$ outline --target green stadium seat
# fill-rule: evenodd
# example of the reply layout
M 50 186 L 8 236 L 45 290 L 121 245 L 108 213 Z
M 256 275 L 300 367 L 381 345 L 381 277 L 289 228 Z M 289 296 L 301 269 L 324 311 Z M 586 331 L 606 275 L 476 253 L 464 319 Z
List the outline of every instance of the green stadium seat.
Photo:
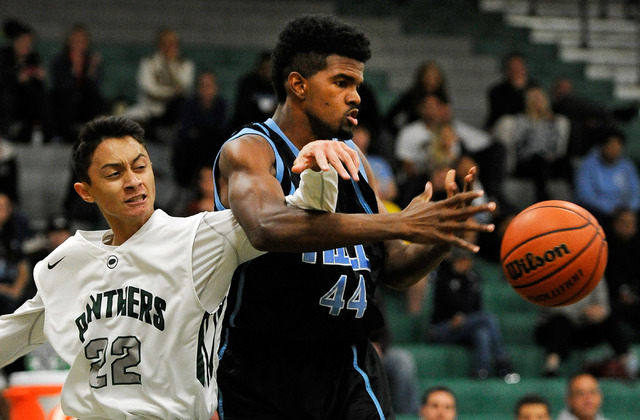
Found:
M 467 378 L 471 369 L 471 353 L 469 348 L 463 346 L 426 343 L 424 344 L 402 345 L 401 347 L 407 350 L 414 356 L 420 378 Z
M 534 339 L 535 317 L 527 313 L 509 313 L 507 314 L 501 314 L 499 317 L 503 340 L 507 344 L 534 344 Z

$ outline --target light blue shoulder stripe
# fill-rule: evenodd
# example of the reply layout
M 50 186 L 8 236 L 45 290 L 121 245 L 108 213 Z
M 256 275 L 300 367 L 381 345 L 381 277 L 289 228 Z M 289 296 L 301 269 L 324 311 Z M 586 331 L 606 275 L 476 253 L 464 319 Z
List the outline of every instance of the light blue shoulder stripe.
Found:
M 363 176 L 365 180 L 365 181 L 369 182 L 366 171 L 365 172 L 363 164 L 364 163 L 360 162 L 359 170 L 360 172 Z M 354 142 L 351 140 L 345 140 L 344 143 L 348 146 L 356 151 L 358 151 L 358 149 Z

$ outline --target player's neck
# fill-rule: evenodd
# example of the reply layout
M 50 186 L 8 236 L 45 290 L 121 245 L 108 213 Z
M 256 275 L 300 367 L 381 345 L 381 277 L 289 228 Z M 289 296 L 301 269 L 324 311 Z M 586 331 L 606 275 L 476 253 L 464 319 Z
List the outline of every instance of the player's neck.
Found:
M 300 150 L 308 143 L 317 139 L 312 130 L 306 115 L 299 109 L 291 106 L 286 103 L 284 104 L 279 104 L 272 118 L 289 140 Z

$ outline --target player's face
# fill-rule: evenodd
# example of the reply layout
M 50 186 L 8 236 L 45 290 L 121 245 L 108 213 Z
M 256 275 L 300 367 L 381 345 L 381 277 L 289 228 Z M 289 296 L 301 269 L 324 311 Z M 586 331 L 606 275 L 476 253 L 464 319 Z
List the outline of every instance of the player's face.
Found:
M 602 402 L 602 396 L 596 379 L 589 375 L 583 375 L 576 377 L 571 385 L 568 400 L 568 405 L 579 418 L 594 418 L 600 407 Z
M 94 152 L 88 172 L 92 184 L 76 183 L 75 188 L 85 201 L 96 203 L 114 232 L 118 229 L 136 230 L 146 222 L 153 212 L 155 196 L 155 181 L 148 153 L 144 146 L 131 137 L 103 139 Z
M 425 405 L 421 409 L 421 415 L 423 420 L 454 420 L 456 417 L 456 406 L 454 397 L 450 393 L 443 391 L 434 391 L 429 397 Z
M 357 125 L 357 108 L 360 103 L 360 98 L 357 89 L 363 80 L 364 63 L 348 58 L 336 55 L 331 55 L 326 58 L 327 65 L 325 69 L 318 72 L 307 79 L 308 86 L 305 101 L 306 112 L 312 126 L 312 130 L 318 139 L 328 139 L 336 137 L 348 140 L 352 134 L 352 128 Z
M 545 404 L 537 403 L 533 403 L 531 404 L 523 404 L 520 408 L 518 415 L 517 420 L 550 420 L 549 410 Z

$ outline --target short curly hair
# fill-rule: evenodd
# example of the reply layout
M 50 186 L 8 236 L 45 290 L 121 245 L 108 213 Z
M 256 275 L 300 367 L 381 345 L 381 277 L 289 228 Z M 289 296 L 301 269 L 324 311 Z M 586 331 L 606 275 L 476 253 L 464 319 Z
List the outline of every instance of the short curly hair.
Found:
M 326 68 L 326 58 L 330 55 L 337 55 L 350 58 L 364 63 L 371 57 L 370 42 L 364 33 L 338 20 L 334 16 L 311 15 L 304 15 L 288 22 L 279 36 L 278 42 L 272 54 L 272 81 L 279 103 L 286 101 L 286 93 L 285 82 L 292 71 L 298 72 L 306 78 Z

